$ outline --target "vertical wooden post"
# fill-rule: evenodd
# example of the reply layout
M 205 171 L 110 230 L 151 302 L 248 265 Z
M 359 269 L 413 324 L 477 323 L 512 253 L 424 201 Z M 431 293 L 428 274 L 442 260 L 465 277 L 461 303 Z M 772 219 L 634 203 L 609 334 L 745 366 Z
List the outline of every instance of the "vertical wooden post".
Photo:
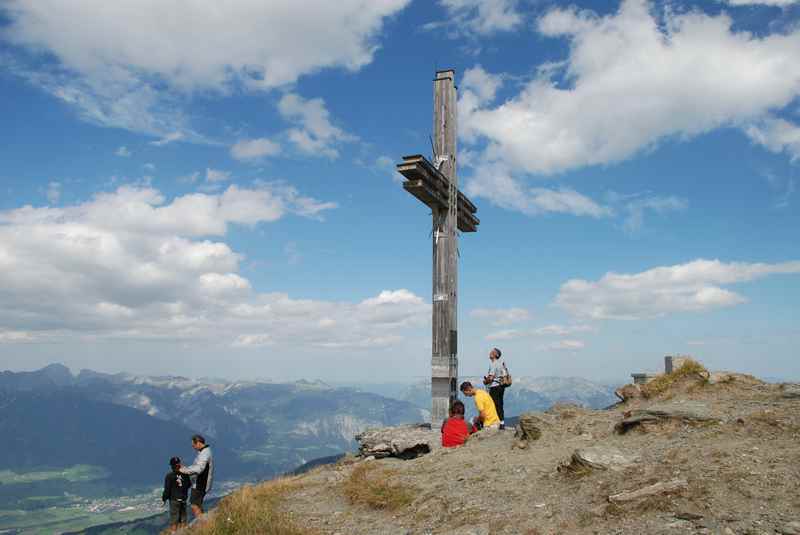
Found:
M 458 373 L 457 342 L 457 275 L 458 271 L 457 248 L 457 197 L 458 189 L 456 159 L 456 112 L 457 98 L 453 70 L 437 71 L 434 83 L 434 115 L 433 126 L 434 164 L 449 181 L 448 207 L 433 208 L 433 240 L 432 353 L 432 374 L 431 384 L 432 400 L 431 419 L 435 429 L 448 415 L 449 404 L 456 396 Z

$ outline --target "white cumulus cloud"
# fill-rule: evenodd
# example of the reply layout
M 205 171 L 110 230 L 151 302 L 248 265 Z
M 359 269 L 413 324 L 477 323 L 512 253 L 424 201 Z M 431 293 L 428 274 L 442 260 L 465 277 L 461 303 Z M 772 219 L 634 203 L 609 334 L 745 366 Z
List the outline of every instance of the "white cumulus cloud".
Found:
M 758 5 L 770 6 L 783 7 L 787 7 L 794 4 L 798 3 L 800 0 L 726 0 L 728 4 L 735 6 Z
M 563 62 L 542 66 L 518 93 L 504 101 L 495 104 L 493 92 L 477 88 L 499 86 L 505 75 L 480 72 L 475 78 L 495 77 L 495 82 L 470 82 L 461 97 L 459 126 L 462 139 L 482 149 L 481 160 L 486 167 L 477 171 L 470 189 L 515 209 L 531 211 L 531 195 L 525 188 L 511 184 L 532 175 L 550 175 L 586 166 L 608 164 L 630 158 L 668 138 L 686 139 L 721 127 L 758 125 L 765 116 L 792 103 L 800 93 L 800 29 L 759 35 L 735 29 L 728 14 L 709 15 L 696 10 L 655 14 L 656 7 L 644 0 L 624 0 L 617 12 L 606 16 L 573 8 L 555 8 L 540 18 L 536 27 L 542 36 L 568 40 L 570 52 Z M 795 138 L 782 127 L 777 131 L 765 135 L 773 147 L 789 151 Z M 499 180 L 492 166 L 502 166 Z M 516 187 L 515 200 L 507 193 Z
M 428 23 L 425 28 L 432 30 L 444 27 L 454 31 L 453 35 L 484 36 L 503 31 L 510 31 L 520 27 L 524 20 L 519 10 L 519 0 L 439 0 L 440 5 L 445 9 L 447 16 L 447 21 Z
M 219 194 L 193 193 L 169 199 L 153 188 L 126 186 L 62 208 L 25 206 L 0 212 L 0 316 L 0 344 L 88 338 L 170 339 L 231 346 L 239 350 L 254 350 L 272 344 L 334 350 L 383 347 L 397 343 L 430 321 L 430 305 L 408 290 L 386 290 L 357 302 L 294 299 L 282 292 L 259 292 L 239 270 L 244 257 L 224 241 L 229 226 L 263 224 L 293 214 L 315 217 L 334 205 L 303 196 L 287 184 L 263 184 L 249 190 L 231 186 Z
M 780 153 L 785 152 L 790 158 L 792 162 L 800 160 L 800 126 L 791 122 L 781 119 L 773 117 L 767 117 L 762 120 L 754 123 L 746 128 L 746 133 L 752 141 L 775 153 Z
M 378 47 L 380 32 L 385 19 L 401 11 L 411 0 L 306 0 L 301 4 L 291 0 L 257 0 L 164 2 L 151 0 L 133 3 L 98 0 L 9 0 L 0 4 L 0 10 L 10 21 L 3 34 L 5 40 L 47 60 L 33 59 L 23 71 L 29 80 L 76 107 L 89 119 L 99 123 L 164 136 L 176 130 L 189 139 L 195 138 L 187 125 L 188 121 L 176 107 L 176 96 L 201 89 L 225 94 L 233 86 L 261 90 L 292 84 L 300 77 L 328 68 L 342 68 L 353 72 L 371 62 Z
M 232 157 L 240 161 L 256 160 L 268 156 L 274 156 L 280 153 L 281 148 L 279 144 L 267 138 L 258 138 L 254 139 L 243 139 L 238 141 L 231 147 L 230 152 Z
M 631 320 L 656 317 L 675 312 L 700 311 L 732 306 L 746 302 L 744 297 L 721 286 L 750 281 L 776 274 L 800 274 L 800 260 L 774 264 L 762 263 L 725 263 L 718 260 L 699 259 L 688 263 L 661 267 L 634 274 L 621 274 L 610 272 L 597 281 L 571 279 L 562 285 L 555 300 L 556 304 L 575 316 L 597 319 L 616 319 Z
M 278 110 L 282 117 L 299 125 L 290 129 L 287 133 L 289 140 L 303 153 L 310 155 L 337 158 L 339 153 L 336 147 L 343 142 L 355 141 L 355 137 L 331 123 L 330 114 L 323 100 L 319 98 L 307 99 L 292 93 L 287 93 L 280 100 L 278 104 Z
M 482 197 L 501 207 L 521 212 L 528 215 L 541 215 L 551 213 L 567 214 L 597 218 L 604 218 L 614 215 L 613 209 L 594 200 L 587 196 L 567 187 L 532 187 L 514 178 L 504 163 L 497 163 L 492 165 L 480 165 L 476 170 L 471 180 L 467 182 L 465 189 L 468 195 L 475 197 Z
M 228 181 L 231 177 L 231 173 L 228 171 L 207 168 L 205 174 L 207 182 L 217 182 Z

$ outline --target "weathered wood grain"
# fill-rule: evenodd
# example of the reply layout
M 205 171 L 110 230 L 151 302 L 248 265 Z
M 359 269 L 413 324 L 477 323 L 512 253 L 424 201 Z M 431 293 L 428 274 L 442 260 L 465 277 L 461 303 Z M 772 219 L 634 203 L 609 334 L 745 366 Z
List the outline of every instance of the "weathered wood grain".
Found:
M 677 479 L 666 482 L 660 482 L 634 491 L 619 493 L 608 497 L 609 501 L 613 503 L 624 503 L 634 501 L 643 498 L 656 495 L 672 493 L 688 488 L 688 481 L 681 479 Z
M 457 97 L 454 70 L 436 71 L 434 81 L 433 148 L 433 162 L 418 154 L 403 157 L 403 162 L 397 165 L 397 170 L 405 177 L 404 188 L 432 210 L 432 348 L 431 363 L 432 423 L 435 428 L 447 417 L 450 402 L 457 397 L 458 364 L 457 349 L 458 259 L 458 231 L 475 233 L 480 222 L 475 215 L 477 208 L 458 188 L 457 163 Z

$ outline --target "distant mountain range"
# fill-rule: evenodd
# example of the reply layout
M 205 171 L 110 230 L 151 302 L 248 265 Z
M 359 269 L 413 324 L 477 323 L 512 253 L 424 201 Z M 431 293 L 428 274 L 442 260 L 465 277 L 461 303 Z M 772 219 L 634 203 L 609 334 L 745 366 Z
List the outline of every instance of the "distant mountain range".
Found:
M 575 377 L 515 377 L 513 385 L 506 389 L 504 397 L 505 414 L 509 416 L 516 416 L 527 411 L 544 411 L 556 403 L 573 403 L 595 409 L 604 408 L 618 401 L 613 392 L 618 385 L 612 385 Z M 425 380 L 406 387 L 399 397 L 421 408 L 430 408 L 430 384 Z M 476 385 L 482 386 L 482 378 L 476 377 L 461 378 L 470 381 Z M 472 404 L 467 404 L 468 412 Z
M 220 479 L 240 481 L 264 479 L 324 462 L 355 448 L 353 437 L 364 428 L 423 421 L 429 417 L 430 396 L 429 383 L 333 387 L 317 380 L 279 383 L 172 377 L 144 377 L 124 373 L 106 374 L 84 369 L 75 375 L 63 365 L 54 364 L 33 372 L 0 372 L 0 433 L 4 438 L 4 455 L 0 457 L 0 469 L 20 473 L 46 470 L 56 474 L 62 469 L 86 465 L 100 468 L 104 478 L 74 480 L 63 479 L 0 484 L 0 510 L 30 510 L 64 501 L 40 497 L 62 495 L 103 498 L 158 486 L 166 470 L 168 457 L 176 454 L 191 460 L 190 436 L 198 432 L 206 436 L 214 448 Z M 613 387 L 577 378 L 516 378 L 513 386 L 506 391 L 506 414 L 512 416 L 528 410 L 544 410 L 555 402 L 573 402 L 592 407 L 604 407 L 614 402 Z M 159 516 L 143 522 L 122 523 L 137 533 L 146 525 L 156 533 L 164 520 Z M 0 515 L 0 528 L 9 527 Z
M 123 373 L 110 375 L 84 369 L 75 376 L 63 365 L 54 364 L 34 372 L 0 372 L 0 432 L 7 437 L 4 456 L 0 456 L 0 467 L 21 468 L 37 466 L 60 467 L 78 464 L 96 464 L 132 481 L 154 476 L 137 463 L 145 457 L 161 471 L 170 455 L 180 452 L 190 456 L 189 439 L 195 431 L 203 434 L 227 462 L 218 464 L 238 476 L 253 470 L 260 476 L 282 473 L 306 462 L 352 449 L 354 435 L 366 427 L 392 425 L 423 420 L 427 414 L 410 403 L 348 388 L 333 388 L 321 382 L 301 381 L 289 384 L 188 379 L 183 377 L 141 377 Z

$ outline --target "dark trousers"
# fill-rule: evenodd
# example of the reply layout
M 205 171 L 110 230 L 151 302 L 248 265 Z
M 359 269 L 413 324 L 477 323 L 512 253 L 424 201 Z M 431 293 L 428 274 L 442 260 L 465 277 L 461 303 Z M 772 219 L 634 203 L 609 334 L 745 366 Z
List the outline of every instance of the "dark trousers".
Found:
M 187 510 L 185 501 L 169 499 L 169 503 L 170 525 L 173 526 L 187 523 Z
M 494 403 L 498 416 L 501 421 L 504 421 L 504 414 L 503 399 L 505 387 L 503 386 L 493 386 L 489 389 L 489 393 Z

